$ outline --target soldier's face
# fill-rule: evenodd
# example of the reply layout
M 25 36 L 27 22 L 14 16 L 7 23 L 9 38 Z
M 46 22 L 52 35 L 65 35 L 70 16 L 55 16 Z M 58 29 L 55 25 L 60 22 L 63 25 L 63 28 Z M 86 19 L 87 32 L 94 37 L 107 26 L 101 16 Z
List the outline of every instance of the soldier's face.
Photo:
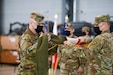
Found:
M 38 22 L 36 31 L 39 33 L 39 32 L 43 32 L 46 33 L 47 31 L 45 26 L 44 23 L 39 23 Z
M 44 25 L 43 27 L 43 32 L 46 33 L 47 33 L 46 27 Z
M 72 29 L 66 26 L 65 29 L 65 31 L 72 31 Z
M 33 19 L 31 17 L 30 22 L 30 26 L 31 24 L 33 28 L 37 28 L 37 22 Z
M 107 22 L 102 22 L 98 24 L 100 31 L 103 31 L 101 32 L 106 31 L 109 29 L 109 26 Z

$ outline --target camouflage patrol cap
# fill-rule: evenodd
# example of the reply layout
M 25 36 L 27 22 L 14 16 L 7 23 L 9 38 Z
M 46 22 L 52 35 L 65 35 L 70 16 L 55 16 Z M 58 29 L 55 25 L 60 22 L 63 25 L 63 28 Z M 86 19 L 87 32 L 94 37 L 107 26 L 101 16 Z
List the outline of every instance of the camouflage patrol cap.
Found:
M 30 17 L 34 19 L 37 23 L 42 23 L 42 22 L 44 18 L 44 16 L 36 12 L 32 12 Z
M 88 31 L 89 33 L 90 29 L 88 26 L 84 26 L 83 28 L 82 26 L 82 31 Z
M 98 24 L 102 22 L 109 22 L 110 20 L 110 16 L 108 15 L 102 15 L 97 17 L 96 16 L 94 24 Z
M 67 23 L 66 25 L 67 29 L 74 29 L 74 25 L 70 23 Z

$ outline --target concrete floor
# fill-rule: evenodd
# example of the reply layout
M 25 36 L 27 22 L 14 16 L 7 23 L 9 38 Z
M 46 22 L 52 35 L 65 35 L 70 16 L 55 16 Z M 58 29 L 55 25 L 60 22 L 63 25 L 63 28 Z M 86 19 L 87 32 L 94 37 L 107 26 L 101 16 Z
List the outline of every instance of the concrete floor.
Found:
M 4 64 L 0 64 L 0 75 L 17 75 L 17 66 L 13 65 Z M 60 70 L 58 69 L 57 68 L 56 73 L 55 75 L 61 75 L 60 74 Z M 55 74 L 53 74 L 51 69 L 49 69 L 49 75 L 53 75 Z

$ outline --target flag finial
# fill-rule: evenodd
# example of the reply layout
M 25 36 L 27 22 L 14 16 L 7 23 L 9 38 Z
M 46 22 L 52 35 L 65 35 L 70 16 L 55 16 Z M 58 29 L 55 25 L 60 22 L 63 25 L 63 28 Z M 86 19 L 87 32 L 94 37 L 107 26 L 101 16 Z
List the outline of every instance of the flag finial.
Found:
M 58 19 L 58 15 L 56 13 L 54 16 L 55 19 Z
M 67 14 L 65 17 L 65 22 L 67 23 L 69 19 Z

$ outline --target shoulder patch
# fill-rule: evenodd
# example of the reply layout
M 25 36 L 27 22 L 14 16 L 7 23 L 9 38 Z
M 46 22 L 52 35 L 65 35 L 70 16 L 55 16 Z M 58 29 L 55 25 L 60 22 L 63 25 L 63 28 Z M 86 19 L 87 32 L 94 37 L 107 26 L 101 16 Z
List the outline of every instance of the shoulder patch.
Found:
M 22 35 L 19 41 L 21 47 L 23 45 L 25 41 L 30 42 L 31 36 L 29 34 L 26 34 Z

